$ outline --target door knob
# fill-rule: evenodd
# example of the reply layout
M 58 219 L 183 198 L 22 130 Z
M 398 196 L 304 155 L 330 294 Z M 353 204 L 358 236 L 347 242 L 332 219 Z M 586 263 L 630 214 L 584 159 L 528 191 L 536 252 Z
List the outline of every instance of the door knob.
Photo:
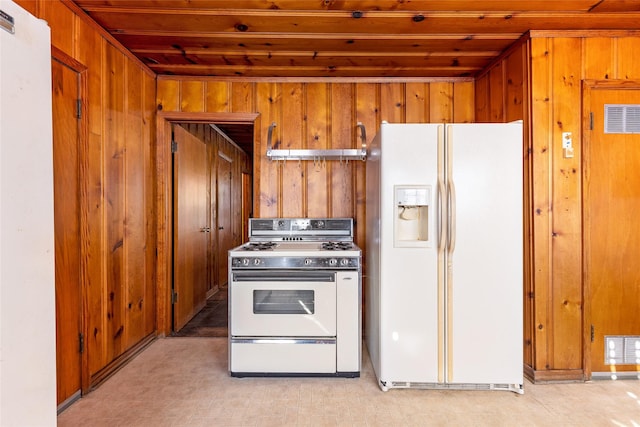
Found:
M 217 228 L 219 229 L 217 230 L 222 230 L 225 228 L 221 226 Z

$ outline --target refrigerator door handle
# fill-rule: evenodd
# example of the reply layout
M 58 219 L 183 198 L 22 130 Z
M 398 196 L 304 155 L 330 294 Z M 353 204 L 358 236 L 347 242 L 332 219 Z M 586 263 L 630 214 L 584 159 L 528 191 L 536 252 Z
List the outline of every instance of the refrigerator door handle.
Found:
M 449 183 L 448 200 L 449 222 L 448 220 L 449 236 L 449 244 L 448 253 L 451 254 L 455 251 L 456 235 L 456 196 L 455 185 L 452 179 Z
M 456 231 L 456 201 L 455 186 L 453 178 L 453 145 L 454 141 L 453 134 L 453 126 L 447 126 L 447 140 L 446 144 L 447 166 L 446 170 L 447 182 L 447 211 L 448 219 L 447 223 L 448 245 L 448 254 L 452 255 L 455 249 Z
M 443 201 L 444 185 L 441 181 L 438 182 L 437 205 L 437 230 L 438 250 L 445 248 L 446 242 L 446 235 L 443 231 L 443 221 L 444 223 L 443 213 L 444 211 L 442 205 Z

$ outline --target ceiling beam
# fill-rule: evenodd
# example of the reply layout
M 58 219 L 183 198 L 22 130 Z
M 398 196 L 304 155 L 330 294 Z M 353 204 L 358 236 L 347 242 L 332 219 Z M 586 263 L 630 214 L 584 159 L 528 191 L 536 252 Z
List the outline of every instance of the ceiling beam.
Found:
M 119 0 L 75 0 L 81 7 L 87 10 L 101 9 L 100 7 L 117 5 L 122 8 L 136 7 L 141 8 L 170 8 L 174 9 L 183 8 L 216 9 L 220 10 L 229 9 L 262 9 L 275 11 L 298 10 L 326 11 L 335 10 L 374 11 L 379 10 L 402 11 L 450 11 L 463 10 L 486 11 L 587 11 L 602 2 L 602 0 L 489 0 L 485 1 L 471 0 L 413 0 L 409 1 L 387 0 L 326 0 L 322 1 L 314 0 L 271 0 L 267 1 L 241 0 L 228 1 L 212 0 Z M 625 3 L 629 1 L 614 0 L 619 3 Z
M 405 12 L 363 12 L 356 17 L 349 11 L 314 12 L 245 10 L 210 10 L 117 8 L 100 8 L 90 12 L 97 22 L 115 35 L 143 31 L 194 33 L 237 33 L 270 35 L 277 34 L 339 34 L 344 37 L 344 28 L 352 35 L 376 34 L 381 35 L 449 34 L 499 33 L 523 33 L 532 29 L 542 28 L 550 30 L 573 29 L 637 29 L 640 14 L 618 12 L 610 13 L 528 12 L 509 13 L 443 12 L 427 13 Z

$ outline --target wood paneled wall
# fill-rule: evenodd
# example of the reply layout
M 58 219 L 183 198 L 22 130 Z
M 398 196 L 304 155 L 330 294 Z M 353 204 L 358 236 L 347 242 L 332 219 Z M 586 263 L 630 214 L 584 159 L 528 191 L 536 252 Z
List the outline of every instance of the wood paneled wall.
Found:
M 474 122 L 474 84 L 471 80 L 401 82 L 297 81 L 249 81 L 158 77 L 157 108 L 163 112 L 191 112 L 260 113 L 262 127 L 256 130 L 259 135 L 259 146 L 254 147 L 254 215 L 258 217 L 303 216 L 353 217 L 356 221 L 357 244 L 365 248 L 365 169 L 362 161 L 341 162 L 272 162 L 266 158 L 268 126 L 275 121 L 273 145 L 282 148 L 358 148 L 361 144 L 360 134 L 355 124 L 360 121 L 366 126 L 368 144 L 375 135 L 381 121 L 396 122 Z
M 529 95 L 530 82 L 529 77 L 529 49 L 528 38 L 524 38 L 513 46 L 477 78 L 475 86 L 476 118 L 478 122 L 494 122 L 498 123 L 523 120 L 524 145 L 523 149 L 524 197 L 523 209 L 524 239 L 524 326 L 524 366 L 532 366 L 533 362 L 532 313 L 533 305 L 530 297 L 533 291 L 531 274 L 533 262 L 531 258 L 532 251 L 531 230 L 531 158 L 530 154 L 531 138 L 529 112 L 530 108 Z
M 51 29 L 52 44 L 87 68 L 87 92 L 82 95 L 83 114 L 88 114 L 88 152 L 80 154 L 86 161 L 81 166 L 80 179 L 87 192 L 81 203 L 83 226 L 87 231 L 88 239 L 82 242 L 85 296 L 85 343 L 88 360 L 83 388 L 99 380 L 121 356 L 134 348 L 155 332 L 156 309 L 154 284 L 155 264 L 154 156 L 155 130 L 155 75 L 137 61 L 130 58 L 84 16 L 58 0 L 16 1 L 36 16 L 47 21 Z
M 605 33 L 595 34 L 547 34 L 533 32 L 531 42 L 531 75 L 533 84 L 531 89 L 534 169 L 533 218 L 535 261 L 534 282 L 535 301 L 534 324 L 536 348 L 533 367 L 538 378 L 544 379 L 553 375 L 537 374 L 539 370 L 557 370 L 560 377 L 583 377 L 583 364 L 584 310 L 582 270 L 582 184 L 583 169 L 581 144 L 584 119 L 582 115 L 582 81 L 586 79 L 601 80 L 615 80 L 638 79 L 640 75 L 640 64 L 635 57 L 640 45 L 640 37 L 628 37 Z M 562 132 L 572 132 L 575 157 L 568 159 L 562 157 Z M 546 299 L 547 304 L 539 304 L 539 297 Z
M 640 37 L 611 32 L 532 32 L 476 81 L 476 115 L 479 121 L 507 121 L 524 118 L 527 143 L 530 155 L 525 161 L 528 182 L 525 220 L 529 227 L 525 297 L 525 362 L 528 366 L 527 375 L 536 381 L 581 380 L 585 374 L 583 343 L 586 332 L 583 289 L 582 194 L 583 167 L 581 146 L 584 118 L 582 114 L 582 81 L 587 80 L 631 80 L 640 78 L 640 64 L 635 53 L 640 49 Z M 573 132 L 574 158 L 563 157 L 562 132 Z

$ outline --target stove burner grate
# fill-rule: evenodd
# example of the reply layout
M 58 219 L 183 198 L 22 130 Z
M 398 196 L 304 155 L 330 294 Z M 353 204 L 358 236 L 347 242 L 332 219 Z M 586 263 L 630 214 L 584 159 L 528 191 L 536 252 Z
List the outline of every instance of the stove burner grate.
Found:
M 352 249 L 353 245 L 351 242 L 324 242 L 322 245 L 322 249 L 327 250 L 348 250 Z
M 274 248 L 277 244 L 276 242 L 251 242 L 244 246 L 244 250 L 249 251 L 257 251 L 270 250 Z

